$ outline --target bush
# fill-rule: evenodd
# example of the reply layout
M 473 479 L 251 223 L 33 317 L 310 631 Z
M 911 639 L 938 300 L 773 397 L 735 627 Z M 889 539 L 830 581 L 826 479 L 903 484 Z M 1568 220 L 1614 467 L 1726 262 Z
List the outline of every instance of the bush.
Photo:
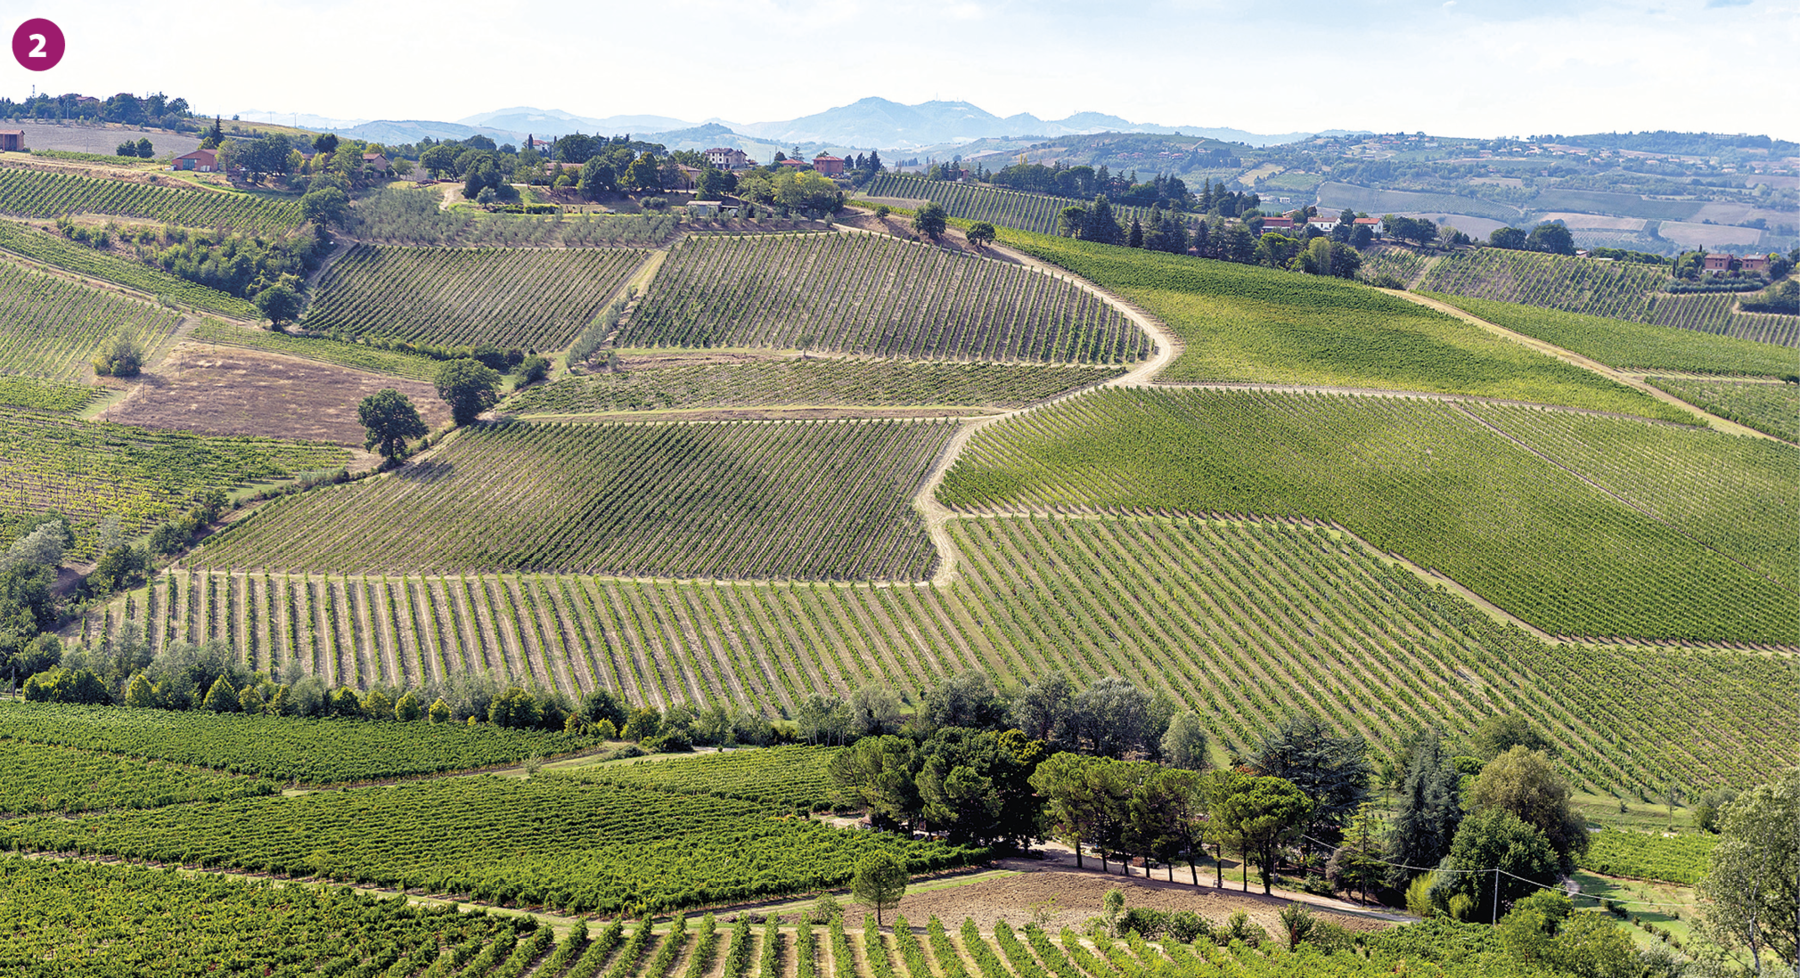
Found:
M 93 363 L 97 375 L 126 378 L 138 376 L 144 360 L 144 351 L 133 337 L 122 335 L 116 338 L 111 348 L 95 359 Z
M 670 205 L 666 198 L 658 196 L 643 197 L 639 202 L 641 207 L 646 210 L 655 211 L 666 211 Z
M 72 669 L 57 666 L 30 676 L 22 686 L 26 701 L 86 704 L 105 704 L 111 701 L 106 684 L 93 672 L 83 669 Z

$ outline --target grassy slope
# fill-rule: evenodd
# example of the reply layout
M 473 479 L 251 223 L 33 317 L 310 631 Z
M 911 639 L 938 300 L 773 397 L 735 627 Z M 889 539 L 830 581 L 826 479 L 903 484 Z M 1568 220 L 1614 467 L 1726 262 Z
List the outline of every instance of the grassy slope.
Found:
M 1526 305 L 1434 293 L 1424 293 L 1495 324 L 1544 341 L 1620 369 L 1670 370 L 1696 373 L 1780 376 L 1795 373 L 1800 367 L 1795 351 L 1784 347 L 1706 334 L 1682 329 L 1579 314 Z
M 1165 382 L 1225 381 L 1361 387 L 1465 394 L 1621 412 L 1667 420 L 1682 420 L 1685 415 L 1641 393 L 1487 333 L 1447 316 L 1359 284 L 1255 267 L 1141 251 L 1007 230 L 1001 232 L 1001 241 L 1077 273 L 1145 308 L 1174 329 L 1186 348 L 1158 379 Z

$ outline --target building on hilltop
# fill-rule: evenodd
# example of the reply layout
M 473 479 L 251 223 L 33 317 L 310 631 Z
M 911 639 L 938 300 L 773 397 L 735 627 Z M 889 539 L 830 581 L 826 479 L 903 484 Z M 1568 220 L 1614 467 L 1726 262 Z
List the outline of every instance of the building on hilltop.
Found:
M 215 172 L 218 167 L 216 150 L 208 149 L 198 149 L 192 152 L 176 157 L 172 169 L 202 172 Z
M 24 142 L 25 132 L 21 130 L 0 130 L 0 152 L 23 152 L 25 148 Z
M 812 160 L 812 167 L 822 174 L 829 177 L 841 175 L 845 170 L 845 161 L 841 158 L 821 153 Z
M 753 163 L 745 152 L 740 149 L 733 148 L 715 147 L 706 150 L 704 154 L 708 164 L 717 169 L 726 170 L 736 170 L 749 168 Z
M 1317 215 L 1307 220 L 1308 225 L 1328 234 L 1335 230 L 1339 223 L 1337 216 Z

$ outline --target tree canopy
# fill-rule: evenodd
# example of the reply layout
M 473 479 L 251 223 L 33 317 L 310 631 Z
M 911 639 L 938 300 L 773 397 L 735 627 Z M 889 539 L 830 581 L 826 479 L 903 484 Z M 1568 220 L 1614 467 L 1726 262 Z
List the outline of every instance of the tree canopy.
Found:
M 408 440 L 424 436 L 429 431 L 408 397 L 388 387 L 366 397 L 359 403 L 358 416 L 367 433 L 364 449 L 373 449 L 385 459 L 393 459 L 403 450 Z
M 468 425 L 498 401 L 498 387 L 501 377 L 496 371 L 472 359 L 464 358 L 445 362 L 438 370 L 435 377 L 435 386 L 440 397 L 451 407 L 453 422 L 458 426 Z

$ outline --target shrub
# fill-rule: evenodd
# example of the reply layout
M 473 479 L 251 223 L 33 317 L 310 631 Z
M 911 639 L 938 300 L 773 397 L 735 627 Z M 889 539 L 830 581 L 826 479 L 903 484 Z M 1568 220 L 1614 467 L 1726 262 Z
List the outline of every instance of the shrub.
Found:
M 97 376 L 111 376 L 124 378 L 138 376 L 144 360 L 144 351 L 134 338 L 127 335 L 121 335 L 115 339 L 111 348 L 95 359 L 93 363 Z

